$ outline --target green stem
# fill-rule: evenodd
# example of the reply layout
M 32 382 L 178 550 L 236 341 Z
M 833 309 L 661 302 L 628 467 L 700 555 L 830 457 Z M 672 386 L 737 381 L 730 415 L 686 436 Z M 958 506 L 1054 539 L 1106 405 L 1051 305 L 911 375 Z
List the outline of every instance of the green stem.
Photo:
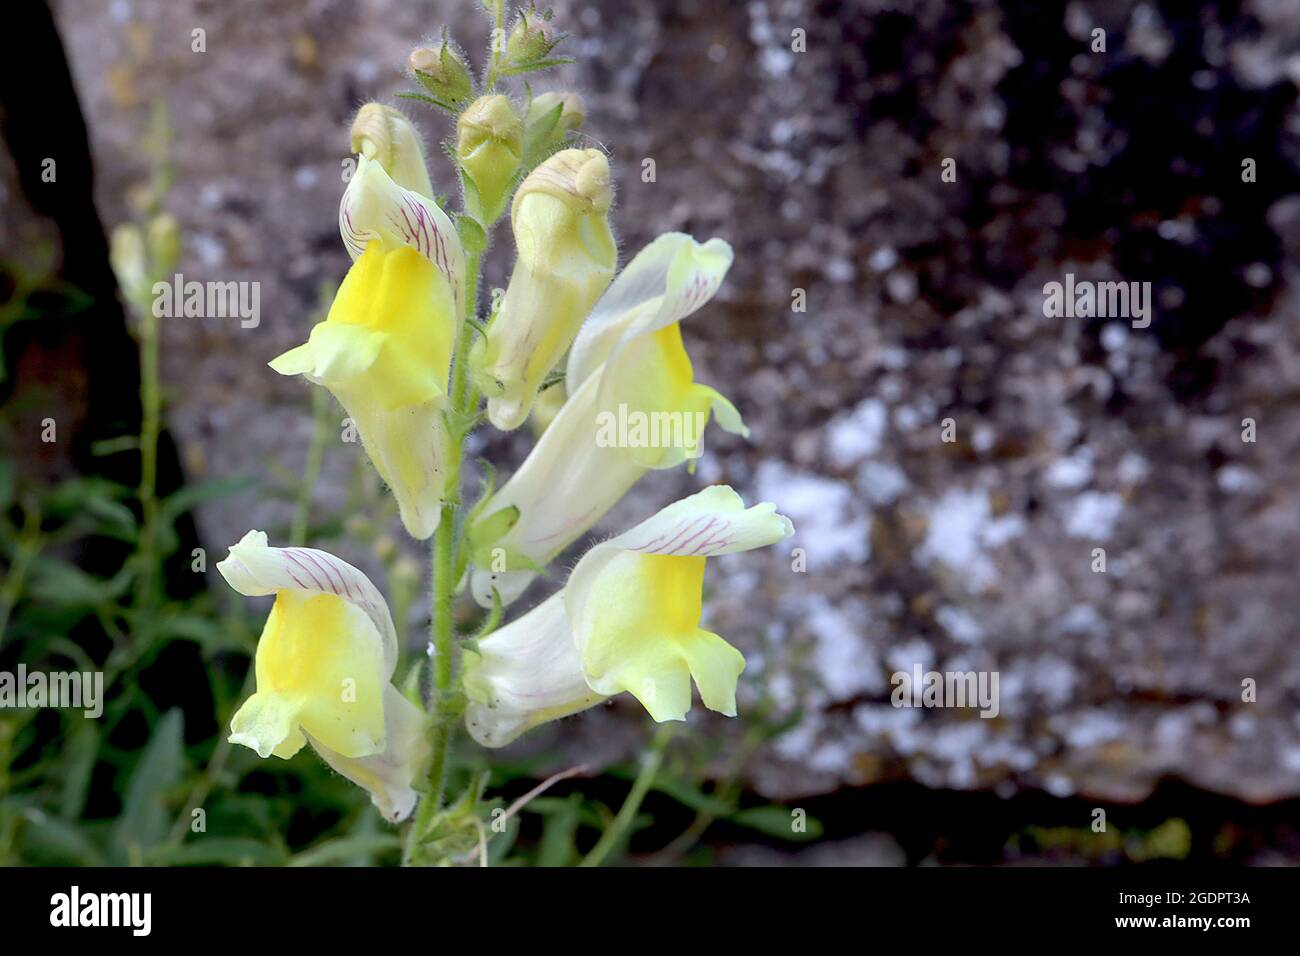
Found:
M 39 508 L 24 500 L 24 525 L 18 536 L 10 567 L 0 586 L 0 642 L 4 641 L 10 616 L 21 594 L 30 565 L 42 548 L 41 521 Z
M 324 388 L 312 389 L 314 429 L 304 469 L 303 479 L 299 486 L 299 492 L 289 537 L 289 547 L 301 547 L 306 543 L 309 519 L 314 490 L 322 468 L 325 448 L 330 436 L 327 417 L 330 407 L 329 396 Z
M 621 845 L 634 821 L 646 794 L 652 785 L 660 767 L 668 743 L 674 733 L 674 724 L 665 722 L 660 727 L 644 757 L 640 771 L 615 819 L 605 831 L 596 845 L 581 862 L 581 867 L 596 867 L 602 864 L 611 851 Z
M 141 319 L 141 387 L 142 425 L 140 442 L 141 460 L 141 477 L 138 494 L 142 510 L 142 521 L 138 550 L 139 572 L 136 583 L 136 610 L 144 614 L 137 619 L 137 628 L 147 623 L 154 599 L 155 570 L 154 557 L 158 508 L 156 493 L 157 449 L 160 426 L 161 400 L 159 377 L 159 320 L 149 303 L 142 303 L 139 308 Z
M 405 846 L 404 862 L 420 862 L 419 844 L 437 812 L 442 808 L 448 755 L 458 716 L 453 695 L 454 674 L 453 601 L 457 515 L 460 503 L 459 486 L 464 437 L 463 426 L 469 411 L 467 405 L 470 396 L 466 361 L 473 334 L 472 326 L 466 321 L 460 329 L 449 388 L 449 423 L 453 435 L 448 458 L 446 496 L 432 546 L 432 606 L 431 639 L 433 654 L 434 697 L 430 725 L 431 756 L 426 777 L 426 786 Z M 477 253 L 466 253 L 466 315 L 476 316 L 479 257 Z
M 490 58 L 484 86 L 487 93 L 494 91 L 497 80 L 497 73 L 502 56 L 498 46 L 498 38 L 500 38 L 500 43 L 504 45 L 506 38 L 504 32 L 505 19 L 504 14 L 504 0 L 496 0 L 493 16 L 493 28 L 490 37 Z

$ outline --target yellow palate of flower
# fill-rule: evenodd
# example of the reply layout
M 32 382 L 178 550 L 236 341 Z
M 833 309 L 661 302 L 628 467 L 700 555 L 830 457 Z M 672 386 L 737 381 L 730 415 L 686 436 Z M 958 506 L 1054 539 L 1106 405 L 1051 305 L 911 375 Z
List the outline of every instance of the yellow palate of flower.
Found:
M 271 753 L 287 759 L 304 746 L 304 733 L 345 757 L 364 757 L 383 751 L 385 738 L 382 662 L 379 634 L 361 609 L 335 595 L 280 590 L 259 641 L 255 661 L 257 690 L 232 720 L 232 740 L 255 748 L 263 757 Z
M 351 267 L 338 292 L 325 323 L 313 329 L 309 345 L 318 362 L 343 349 L 352 354 L 337 356 L 336 371 L 364 374 L 373 397 L 389 409 L 429 402 L 444 393 L 455 333 L 455 306 L 450 288 L 432 262 L 408 245 L 387 252 L 375 239 Z M 332 376 L 327 372 L 319 377 L 328 383 Z
M 674 323 L 629 343 L 626 353 L 614 359 L 615 365 L 611 370 L 612 383 L 600 406 L 615 413 L 619 404 L 625 404 L 628 410 L 651 415 L 658 413 L 678 413 L 683 416 L 700 415 L 699 426 L 690 433 L 697 444 L 703 433 L 703 426 L 715 401 L 722 397 L 714 389 L 694 381 L 692 364 L 684 345 L 679 323 Z M 668 449 L 661 445 L 628 449 L 643 466 L 653 467 L 680 462 L 680 457 L 664 462 Z M 679 449 L 691 458 L 698 452 L 695 447 Z
M 589 683 L 606 694 L 624 690 L 636 696 L 656 720 L 683 719 L 691 704 L 690 682 L 693 677 L 707 708 L 734 717 L 736 684 L 745 662 L 742 654 L 717 635 L 700 628 L 705 556 L 651 555 L 625 551 L 612 558 L 600 572 L 588 599 L 592 612 L 590 636 L 581 654 Z

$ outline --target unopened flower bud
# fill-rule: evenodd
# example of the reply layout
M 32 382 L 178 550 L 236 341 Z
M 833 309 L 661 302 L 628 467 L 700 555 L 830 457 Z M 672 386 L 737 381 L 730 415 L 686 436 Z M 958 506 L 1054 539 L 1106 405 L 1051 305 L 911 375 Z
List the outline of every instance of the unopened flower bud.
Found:
M 569 92 L 547 92 L 535 97 L 530 104 L 527 117 L 525 141 L 525 161 L 530 168 L 563 144 L 569 133 L 577 129 L 585 118 L 583 102 L 577 93 Z
M 362 107 L 353 122 L 350 133 L 351 150 L 378 162 L 397 185 L 431 199 L 433 192 L 425 161 L 420 135 L 408 118 L 398 110 L 373 101 Z
M 411 52 L 408 58 L 408 66 L 417 81 L 436 99 L 449 108 L 458 111 L 468 103 L 473 95 L 473 82 L 469 68 L 460 52 L 449 41 L 445 40 L 436 47 L 418 47 Z
M 144 238 L 139 228 L 133 224 L 124 224 L 118 226 L 113 230 L 110 243 L 110 261 L 120 287 L 128 298 L 138 295 L 146 283 L 146 248 Z
M 488 396 L 489 418 L 502 431 L 516 428 L 527 418 L 540 384 L 569 347 L 588 312 L 611 281 L 618 251 L 606 216 L 612 201 L 608 161 L 601 151 L 568 149 L 556 153 L 536 168 L 519 187 L 512 204 L 511 217 L 517 255 L 510 281 L 486 340 L 480 340 L 471 354 L 471 368 L 482 391 Z
M 171 271 L 179 259 L 181 243 L 180 227 L 175 217 L 168 213 L 161 213 L 148 224 L 148 244 L 154 275 L 162 275 Z
M 507 59 L 513 66 L 523 66 L 545 59 L 554 48 L 561 38 L 553 35 L 548 22 L 536 15 L 531 17 L 522 12 L 514 25 L 507 42 Z
M 515 177 L 519 169 L 523 150 L 523 126 L 518 114 L 508 99 L 502 95 L 489 95 L 477 99 L 458 119 L 458 153 L 464 173 L 472 190 L 470 197 L 470 210 L 483 226 L 491 225 L 505 209 Z

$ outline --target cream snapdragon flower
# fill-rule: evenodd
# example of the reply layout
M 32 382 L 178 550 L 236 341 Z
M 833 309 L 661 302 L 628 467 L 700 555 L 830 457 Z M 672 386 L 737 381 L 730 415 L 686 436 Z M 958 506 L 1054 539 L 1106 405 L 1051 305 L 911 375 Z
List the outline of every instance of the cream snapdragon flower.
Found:
M 473 739 L 488 747 L 503 746 L 539 724 L 583 710 L 616 693 L 627 692 L 636 697 L 656 721 L 683 720 L 690 707 L 693 680 L 707 709 L 735 717 L 737 683 L 745 663 L 742 654 L 718 635 L 701 627 L 703 580 L 707 558 L 768 546 L 793 535 L 793 524 L 769 502 L 747 508 L 735 490 L 720 484 L 678 501 L 628 531 L 589 550 L 574 569 L 565 587 L 532 611 L 486 637 L 465 653 L 466 725 Z
M 325 320 L 314 327 L 307 343 L 282 354 L 269 364 L 283 375 L 301 374 L 331 391 L 350 416 L 376 469 L 395 495 L 403 523 L 413 538 L 426 539 L 436 530 L 447 489 L 450 437 L 445 415 L 449 371 L 454 346 L 464 315 L 465 265 L 462 247 L 449 218 L 431 199 L 395 184 L 379 162 L 362 155 L 340 205 L 340 227 L 345 245 L 354 261 Z
M 308 742 L 336 770 L 367 790 L 383 816 L 394 823 L 407 817 L 418 799 L 412 784 L 427 756 L 423 713 L 390 683 L 397 663 L 396 634 L 386 602 L 364 573 L 329 553 L 311 548 L 269 548 L 265 532 L 249 531 L 216 567 L 234 590 L 249 596 L 276 596 L 257 647 L 255 661 L 256 690 L 232 718 L 230 741 L 253 749 L 262 757 L 290 758 Z

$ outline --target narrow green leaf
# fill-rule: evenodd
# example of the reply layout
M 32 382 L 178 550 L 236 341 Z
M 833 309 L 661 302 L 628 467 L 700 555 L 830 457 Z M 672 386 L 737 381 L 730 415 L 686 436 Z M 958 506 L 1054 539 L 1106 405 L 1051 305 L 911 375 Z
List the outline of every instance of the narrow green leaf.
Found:
M 171 828 L 173 812 L 167 805 L 168 792 L 177 786 L 184 770 L 183 736 L 183 713 L 178 709 L 172 709 L 162 716 L 134 768 L 124 796 L 122 813 L 114 825 L 110 846 L 111 856 L 118 865 L 142 861 L 145 854 L 162 841 Z

